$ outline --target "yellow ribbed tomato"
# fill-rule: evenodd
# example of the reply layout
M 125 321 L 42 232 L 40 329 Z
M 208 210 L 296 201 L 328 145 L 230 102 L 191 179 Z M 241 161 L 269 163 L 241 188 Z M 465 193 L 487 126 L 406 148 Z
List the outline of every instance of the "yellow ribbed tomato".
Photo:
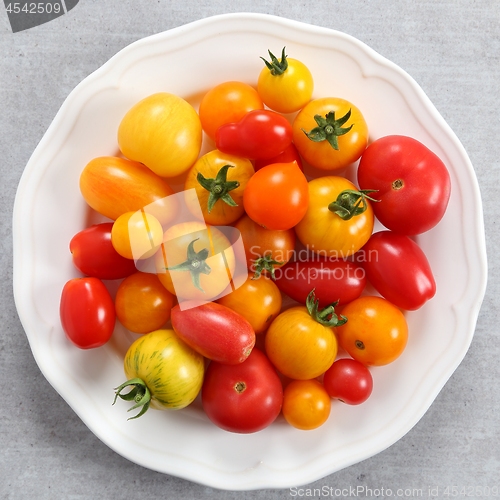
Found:
M 130 159 L 144 164 L 161 177 L 171 177 L 179 175 L 191 167 L 196 160 L 201 149 L 202 139 L 202 131 L 200 119 L 196 111 L 187 101 L 176 95 L 164 92 L 160 92 L 149 96 L 138 102 L 125 114 L 118 128 L 118 144 L 123 155 Z
M 197 396 L 202 386 L 204 374 L 204 358 L 181 340 L 172 329 L 160 329 L 142 336 L 135 341 L 129 348 L 124 359 L 124 367 L 125 375 L 129 380 L 116 389 L 115 402 L 118 397 L 125 400 L 136 402 L 134 408 L 140 408 L 139 413 L 132 418 L 136 418 L 142 415 L 150 407 L 158 409 L 181 409 L 189 405 Z M 127 388 L 131 388 L 130 392 L 122 394 Z

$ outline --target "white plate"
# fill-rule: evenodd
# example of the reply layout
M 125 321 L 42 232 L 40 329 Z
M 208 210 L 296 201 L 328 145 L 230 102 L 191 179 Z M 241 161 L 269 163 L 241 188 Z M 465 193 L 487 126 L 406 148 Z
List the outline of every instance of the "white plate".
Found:
M 418 422 L 465 355 L 471 341 L 486 285 L 487 271 L 482 208 L 476 177 L 463 146 L 418 85 L 402 70 L 359 41 L 342 33 L 268 15 L 252 14 L 228 14 L 203 20 L 134 42 L 83 81 L 71 92 L 29 161 L 19 185 L 14 210 L 14 291 L 18 311 L 36 360 L 45 377 L 87 425 L 107 445 L 126 458 L 145 467 L 218 488 L 236 490 L 292 486 L 308 483 L 376 454 L 396 442 Z M 354 102 L 366 116 L 372 140 L 388 134 L 405 134 L 420 140 L 441 157 L 451 172 L 452 194 L 447 214 L 437 227 L 416 239 L 428 256 L 437 281 L 437 296 L 419 311 L 407 314 L 411 336 L 405 353 L 393 364 L 373 370 L 375 386 L 372 398 L 357 408 L 334 402 L 329 422 L 315 431 L 301 432 L 280 421 L 254 435 L 240 435 L 224 432 L 209 422 L 198 405 L 180 412 L 150 411 L 138 420 L 126 421 L 126 403 L 112 405 L 113 389 L 123 381 L 122 356 L 131 339 L 119 328 L 107 346 L 90 352 L 78 350 L 68 343 L 61 329 L 58 312 L 60 293 L 65 282 L 76 275 L 67 245 L 74 234 L 88 224 L 89 212 L 79 193 L 78 181 L 81 170 L 95 156 L 117 154 L 116 128 L 127 109 L 139 99 L 157 91 L 168 91 L 197 102 L 201 94 L 217 83 L 233 79 L 255 83 L 268 47 L 277 54 L 284 45 L 290 55 L 307 63 L 315 78 L 315 96 L 339 96 Z

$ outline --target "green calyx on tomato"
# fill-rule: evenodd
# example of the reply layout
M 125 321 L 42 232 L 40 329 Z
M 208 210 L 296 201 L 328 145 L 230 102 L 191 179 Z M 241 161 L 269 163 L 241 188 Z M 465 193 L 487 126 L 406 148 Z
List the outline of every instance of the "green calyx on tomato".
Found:
M 139 378 L 135 378 L 127 381 L 115 389 L 115 397 L 113 403 L 114 406 L 118 397 L 126 401 L 134 401 L 135 405 L 130 408 L 126 411 L 133 411 L 134 409 L 141 408 L 140 412 L 127 420 L 135 419 L 141 416 L 149 409 L 151 400 L 151 393 L 143 380 Z M 134 387 L 127 393 L 121 395 L 121 391 L 130 386 Z
M 200 238 L 197 238 L 190 242 L 187 248 L 187 260 L 179 264 L 165 268 L 169 271 L 186 271 L 190 272 L 193 285 L 201 291 L 204 292 L 200 284 L 200 274 L 210 275 L 211 270 L 210 266 L 205 262 L 209 255 L 208 249 L 204 248 L 197 252 L 194 249 L 194 243 Z
M 328 209 L 339 216 L 342 220 L 348 220 L 365 212 L 368 206 L 367 199 L 376 202 L 380 201 L 368 196 L 369 194 L 378 191 L 373 189 L 361 190 L 354 190 L 348 189 L 343 191 L 338 195 L 337 199 L 328 205 Z
M 277 76 L 281 75 L 288 69 L 288 64 L 287 57 L 285 53 L 285 46 L 282 50 L 281 61 L 268 50 L 269 55 L 271 59 L 271 63 L 262 57 L 261 58 L 264 62 L 270 71 L 272 75 Z
M 227 175 L 228 169 L 234 167 L 231 165 L 224 165 L 218 172 L 215 179 L 206 179 L 200 171 L 197 175 L 197 180 L 203 188 L 210 192 L 207 205 L 209 214 L 217 201 L 221 200 L 230 206 L 238 206 L 234 199 L 230 196 L 229 192 L 239 187 L 240 185 L 239 181 L 227 181 Z
M 274 267 L 283 265 L 286 262 L 274 260 L 270 254 L 266 254 L 259 258 L 254 260 L 253 263 L 254 275 L 252 279 L 259 279 L 263 271 L 268 272 L 273 280 L 275 279 L 275 271 Z
M 326 140 L 335 150 L 339 150 L 338 139 L 339 136 L 347 134 L 352 128 L 353 124 L 345 128 L 342 127 L 349 119 L 351 115 L 351 109 L 343 116 L 337 119 L 335 117 L 335 111 L 328 112 L 324 117 L 318 114 L 313 117 L 318 126 L 308 132 L 303 130 L 307 137 L 314 142 L 321 142 Z
M 347 321 L 347 317 L 340 315 L 340 317 L 335 312 L 335 308 L 338 304 L 338 301 L 337 301 L 319 310 L 319 300 L 316 300 L 314 288 L 309 294 L 306 300 L 306 307 L 310 316 L 319 323 L 325 326 L 332 327 L 336 327 L 344 325 Z

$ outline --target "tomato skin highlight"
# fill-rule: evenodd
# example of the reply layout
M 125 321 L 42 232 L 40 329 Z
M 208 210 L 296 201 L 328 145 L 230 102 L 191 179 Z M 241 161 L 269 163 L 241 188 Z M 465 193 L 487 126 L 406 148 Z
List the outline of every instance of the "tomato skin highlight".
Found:
M 366 285 L 366 274 L 362 266 L 354 262 L 343 260 L 315 257 L 314 259 L 300 260 L 289 262 L 275 270 L 275 283 L 282 292 L 298 302 L 305 304 L 308 295 L 313 288 L 321 309 L 337 301 L 340 305 L 344 305 L 359 297 Z
M 411 236 L 423 233 L 435 227 L 444 215 L 449 201 L 451 190 L 451 182 L 449 172 L 440 158 L 423 144 L 412 138 L 404 136 L 385 136 L 371 143 L 362 155 L 358 170 L 358 183 L 362 189 L 376 189 L 372 196 L 381 202 L 373 204 L 375 215 L 384 226 L 392 231 Z
M 216 146 L 220 151 L 253 160 L 264 159 L 274 157 L 283 152 L 292 142 L 292 126 L 285 117 L 272 111 L 263 109 L 251 111 L 243 116 L 240 121 L 223 125 L 217 129 L 215 138 Z
M 94 277 L 73 278 L 64 285 L 61 295 L 60 306 L 60 314 L 61 324 L 67 337 L 73 344 L 82 349 L 90 349 L 99 347 L 107 343 L 114 331 L 116 317 L 114 303 L 107 289 L 101 280 Z
M 127 212 L 140 210 L 147 205 L 154 203 L 153 207 L 148 207 L 148 212 L 156 217 L 163 224 L 169 223 L 176 216 L 178 208 L 174 197 L 170 196 L 175 193 L 170 186 L 162 179 L 145 166 L 140 163 L 117 157 L 98 157 L 90 161 L 83 170 L 80 176 L 80 190 L 84 199 L 92 209 L 110 219 L 115 220 L 121 215 Z
M 227 307 L 217 303 L 211 302 L 182 310 L 177 304 L 171 311 L 171 319 L 172 325 L 178 336 L 192 348 L 208 359 L 225 364 L 238 364 L 243 362 L 250 354 L 255 344 L 255 333 L 251 325 L 244 317 Z M 183 307 L 189 307 L 189 303 L 185 303 Z
M 301 221 L 308 209 L 309 196 L 308 183 L 306 178 L 295 162 L 287 164 L 281 163 L 268 165 L 256 172 L 248 182 L 243 198 L 243 205 L 248 216 L 263 227 L 274 230 L 287 230 L 292 228 Z
M 69 247 L 75 267 L 85 275 L 106 280 L 122 279 L 136 272 L 134 261 L 121 256 L 116 251 L 111 242 L 111 230 L 113 225 L 112 221 L 93 225 L 79 232 L 71 239 Z
M 350 358 L 342 358 L 335 361 L 331 367 L 326 371 L 323 377 L 323 384 L 330 397 L 341 400 L 343 402 L 350 405 L 357 405 L 362 403 L 370 397 L 373 389 L 373 378 L 368 368 L 360 362 Z
M 386 230 L 373 234 L 362 250 L 363 262 L 360 263 L 366 271 L 367 279 L 381 295 L 398 307 L 405 310 L 417 310 L 436 294 L 436 283 L 429 263 L 425 254 L 417 244 L 407 236 Z
M 278 416 L 281 410 L 283 399 L 283 391 L 280 378 L 266 356 L 259 349 L 254 349 L 248 358 L 239 365 L 226 365 L 212 361 L 207 368 L 202 390 L 202 404 L 205 412 L 211 421 L 220 428 L 230 432 L 247 434 L 257 432 L 269 426 Z

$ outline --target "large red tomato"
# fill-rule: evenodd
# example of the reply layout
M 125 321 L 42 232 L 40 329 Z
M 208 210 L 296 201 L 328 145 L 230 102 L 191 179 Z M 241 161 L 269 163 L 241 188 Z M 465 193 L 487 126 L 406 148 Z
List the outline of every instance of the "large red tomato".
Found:
M 236 365 L 228 365 L 215 362 L 211 362 L 206 371 L 202 391 L 202 404 L 205 411 L 210 420 L 222 429 L 232 432 L 241 433 L 252 433 L 263 429 L 271 424 L 277 417 L 281 410 L 283 399 L 283 389 L 279 376 L 265 355 L 259 349 L 254 349 L 250 355 L 243 363 Z
M 380 138 L 368 146 L 361 158 L 358 170 L 358 182 L 361 188 L 378 190 L 371 195 L 381 203 L 373 203 L 374 214 L 385 227 L 401 234 L 416 235 L 431 229 L 441 220 L 446 210 L 450 196 L 451 184 L 449 173 L 446 167 L 439 157 L 419 141 L 409 137 L 393 135 Z

